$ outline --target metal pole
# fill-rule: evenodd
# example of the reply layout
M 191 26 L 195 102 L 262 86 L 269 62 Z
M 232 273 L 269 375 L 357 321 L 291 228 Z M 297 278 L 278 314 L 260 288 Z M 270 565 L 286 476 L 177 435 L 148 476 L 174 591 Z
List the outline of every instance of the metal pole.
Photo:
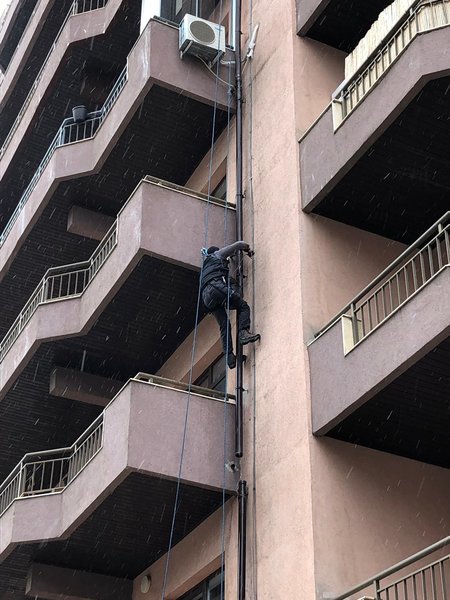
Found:
M 238 486 L 239 518 L 239 528 L 238 532 L 239 542 L 238 569 L 238 600 L 245 600 L 246 586 L 246 536 L 247 514 L 247 501 L 248 493 L 247 482 L 244 480 L 240 480 Z
M 241 0 L 237 0 L 235 8 L 235 53 L 236 73 L 235 77 L 236 99 L 236 240 L 243 240 L 243 172 L 242 149 L 243 144 L 242 125 L 242 81 L 241 44 Z M 239 458 L 243 456 L 243 353 L 242 346 L 239 342 L 237 331 L 236 344 L 237 357 L 236 380 L 236 417 L 235 440 L 235 455 Z M 242 269 L 243 257 L 243 251 L 238 252 L 238 269 L 236 275 L 238 285 L 242 292 L 243 286 L 243 273 Z

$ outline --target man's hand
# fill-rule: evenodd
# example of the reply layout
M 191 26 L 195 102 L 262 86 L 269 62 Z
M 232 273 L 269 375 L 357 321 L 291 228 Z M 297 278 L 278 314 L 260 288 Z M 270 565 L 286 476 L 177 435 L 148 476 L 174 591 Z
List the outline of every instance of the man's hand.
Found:
M 254 251 L 252 251 L 249 247 L 249 249 L 245 251 L 247 255 L 251 258 L 254 256 Z

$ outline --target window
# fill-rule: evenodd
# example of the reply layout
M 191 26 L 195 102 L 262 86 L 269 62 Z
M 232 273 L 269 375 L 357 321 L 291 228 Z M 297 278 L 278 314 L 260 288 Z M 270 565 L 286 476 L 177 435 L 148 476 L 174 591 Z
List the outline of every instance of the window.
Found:
M 178 600 L 221 600 L 223 588 L 223 569 L 222 571 L 217 572 L 206 579 L 200 584 L 183 596 Z
M 180 23 L 185 14 L 191 14 L 207 20 L 216 7 L 219 3 L 219 0 L 167 0 L 161 4 L 161 17 L 177 23 Z
M 226 200 L 227 188 L 227 181 L 225 176 L 212 192 L 212 196 L 219 198 L 223 200 Z
M 226 393 L 225 387 L 226 383 L 226 373 L 225 356 L 223 355 L 213 363 L 206 370 L 194 383 L 196 385 Z

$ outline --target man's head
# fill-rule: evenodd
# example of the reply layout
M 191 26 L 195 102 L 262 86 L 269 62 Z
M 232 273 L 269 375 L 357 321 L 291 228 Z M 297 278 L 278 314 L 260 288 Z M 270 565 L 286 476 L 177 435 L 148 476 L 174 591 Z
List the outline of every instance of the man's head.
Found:
M 207 248 L 206 253 L 208 255 L 210 255 L 219 250 L 219 247 L 214 246 L 210 246 L 212 247 Z

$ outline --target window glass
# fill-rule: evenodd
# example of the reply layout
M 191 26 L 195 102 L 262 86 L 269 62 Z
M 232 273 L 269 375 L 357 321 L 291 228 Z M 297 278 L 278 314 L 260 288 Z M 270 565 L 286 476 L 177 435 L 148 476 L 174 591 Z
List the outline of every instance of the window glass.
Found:
M 207 369 L 193 384 L 218 391 L 225 392 L 226 378 L 226 367 L 224 354 L 222 356 L 209 366 Z
M 223 200 L 226 200 L 227 187 L 227 182 L 226 177 L 224 177 L 212 192 L 212 196 L 219 198 Z
M 178 600 L 222 600 L 224 589 L 224 573 L 223 570 L 217 572 L 209 577 L 200 584 L 183 596 Z

